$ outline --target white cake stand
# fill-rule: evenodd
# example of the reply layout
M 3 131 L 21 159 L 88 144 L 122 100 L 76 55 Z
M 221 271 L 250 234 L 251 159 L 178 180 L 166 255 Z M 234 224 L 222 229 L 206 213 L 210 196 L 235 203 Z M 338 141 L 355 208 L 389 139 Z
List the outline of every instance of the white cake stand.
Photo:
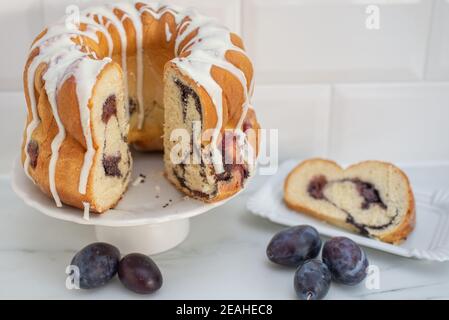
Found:
M 82 210 L 66 206 L 58 208 L 52 199 L 43 194 L 26 176 L 18 159 L 15 163 L 12 175 L 12 186 L 14 190 L 28 205 L 49 216 L 58 219 L 86 225 L 94 225 L 96 236 L 99 241 L 110 243 L 118 247 L 122 253 L 138 252 L 150 254 L 154 254 L 169 250 L 185 240 L 189 232 L 190 218 L 206 212 L 223 204 L 229 200 L 208 204 L 186 197 L 172 186 L 163 175 L 163 163 L 161 154 L 135 153 L 134 158 L 134 166 L 130 186 L 122 199 L 116 207 L 101 215 L 91 213 L 85 218 Z M 134 186 L 133 183 L 140 174 L 147 176 L 144 182 Z

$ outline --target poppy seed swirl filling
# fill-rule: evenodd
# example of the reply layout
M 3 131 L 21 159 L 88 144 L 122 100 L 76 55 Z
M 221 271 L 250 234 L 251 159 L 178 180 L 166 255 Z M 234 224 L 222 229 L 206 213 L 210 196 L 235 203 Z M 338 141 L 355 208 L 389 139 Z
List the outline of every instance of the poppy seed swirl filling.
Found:
M 307 187 L 307 191 L 310 197 L 316 200 L 325 201 L 346 214 L 346 222 L 352 225 L 362 234 L 368 236 L 370 235 L 369 230 L 383 230 L 393 225 L 398 215 L 398 211 L 392 216 L 388 216 L 388 207 L 382 198 L 379 191 L 374 184 L 357 178 L 347 178 L 343 179 L 329 180 L 323 175 L 317 175 L 311 179 Z M 344 206 L 331 197 L 330 188 L 339 188 L 339 192 L 351 190 L 355 192 L 356 196 L 360 201 L 360 206 L 357 202 L 358 210 L 351 209 Z M 381 211 L 387 219 L 387 223 L 375 224 L 369 224 L 360 222 L 362 217 L 371 214 L 370 210 Z
M 203 117 L 201 99 L 195 90 L 186 83 L 175 77 L 173 81 L 174 86 L 178 92 L 180 102 L 176 111 L 179 115 L 179 122 L 178 126 L 192 132 L 187 152 L 182 156 L 183 160 L 179 163 L 172 166 L 173 175 L 182 188 L 186 189 L 195 197 L 205 199 L 209 199 L 214 197 L 219 193 L 218 183 L 231 183 L 235 177 L 235 182 L 242 187 L 249 176 L 249 169 L 247 163 L 237 161 L 242 159 L 236 155 L 241 153 L 237 145 L 237 140 L 232 133 L 225 131 L 221 136 L 218 147 L 221 153 L 221 160 L 223 164 L 223 171 L 219 173 L 215 171 L 213 163 L 208 162 L 203 158 L 206 150 L 202 142 L 194 139 L 201 139 L 204 137 L 195 137 L 194 130 L 195 123 L 203 126 Z M 197 181 L 196 186 L 201 186 L 201 190 L 188 183 L 193 180 Z M 188 163 L 196 157 L 199 159 L 198 163 Z M 245 123 L 245 129 L 251 129 L 251 124 Z

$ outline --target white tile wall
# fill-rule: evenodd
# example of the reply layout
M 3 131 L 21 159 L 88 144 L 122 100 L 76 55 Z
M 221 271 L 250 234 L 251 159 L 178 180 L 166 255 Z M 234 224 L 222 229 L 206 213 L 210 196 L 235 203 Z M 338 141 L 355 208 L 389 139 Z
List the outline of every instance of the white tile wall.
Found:
M 171 4 L 175 4 L 184 7 L 192 7 L 197 8 L 200 13 L 210 16 L 215 17 L 222 23 L 228 27 L 232 31 L 241 34 L 241 4 L 240 0 L 173 0 L 165 0 L 164 3 Z
M 331 92 L 330 86 L 322 85 L 310 85 L 308 86 L 258 86 L 253 99 L 253 103 L 257 111 L 258 120 L 262 123 L 264 128 L 271 129 L 278 129 L 280 160 L 295 157 L 326 156 L 327 149 Z
M 330 157 L 345 162 L 351 162 L 364 159 L 381 159 L 402 162 L 409 162 L 413 161 L 428 162 L 449 160 L 449 145 L 448 141 L 449 133 L 449 83 L 428 83 L 426 84 L 379 84 L 337 85 L 334 89 L 334 95 L 332 105 L 332 121 L 330 129 Z
M 0 58 L 0 90 L 8 90 L 17 89 L 22 87 L 22 74 L 28 49 L 33 39 L 41 30 L 43 25 L 42 20 L 42 8 L 39 1 L 33 0 L 19 0 L 15 1 L 0 1 Z
M 166 0 L 162 2 L 168 4 L 173 4 L 185 7 L 192 7 L 197 8 L 200 13 L 210 16 L 215 17 L 233 31 L 240 33 L 240 9 L 241 7 L 240 0 L 175 0 Z M 77 5 L 82 9 L 94 5 L 116 2 L 122 2 L 127 0 L 43 0 L 44 21 L 46 25 L 52 23 L 65 14 L 66 7 L 73 4 Z
M 345 162 L 366 158 L 377 158 L 401 162 L 449 160 L 449 126 L 444 125 L 449 115 L 449 0 L 206 0 L 166 0 L 167 3 L 196 7 L 202 13 L 216 17 L 234 31 L 242 34 L 256 68 L 256 92 L 254 104 L 263 127 L 279 129 L 280 158 L 318 156 L 329 156 Z M 114 0 L 15 0 L 0 2 L 0 42 L 4 44 L 0 53 L 0 91 L 22 90 L 22 71 L 28 48 L 32 40 L 43 27 L 62 16 L 68 4 L 78 4 L 81 8 Z M 365 24 L 367 16 L 365 8 L 373 3 L 380 8 L 380 30 L 367 30 Z M 0 105 L 0 121 L 17 120 L 19 130 L 24 112 Z M 7 141 L 7 146 L 1 145 L 1 149 L 10 149 L 15 145 Z M 12 138 L 18 132 L 8 132 Z M 0 162 L 2 169 L 8 164 Z
M 96 0 L 42 0 L 44 26 L 50 25 L 55 22 L 66 14 L 66 8 L 70 5 L 77 5 L 81 10 L 89 6 L 93 6 L 104 3 L 108 1 Z
M 250 53 L 254 58 L 258 73 L 259 83 L 288 83 L 326 81 L 413 80 L 420 79 L 424 68 L 427 38 L 429 30 L 432 2 L 427 0 L 356 1 L 350 0 L 298 0 L 248 0 L 243 2 L 243 33 Z M 385 4 L 379 4 L 380 30 L 368 30 L 365 23 L 368 16 L 365 12 L 367 6 L 376 2 Z
M 10 93 L 0 92 L 0 125 L 2 136 L 3 137 L 0 142 L 0 148 L 1 152 L 0 159 L 0 177 L 7 175 L 11 172 L 13 162 L 20 153 L 20 149 L 23 131 L 25 126 L 26 114 L 25 99 L 22 92 L 14 92 Z
M 437 0 L 435 5 L 434 16 L 432 22 L 432 30 L 429 45 L 429 51 L 427 59 L 427 69 L 426 78 L 430 80 L 449 80 L 449 0 Z
M 67 5 L 73 4 L 78 5 L 82 8 L 92 5 L 103 3 L 112 2 L 107 0 L 16 0 L 14 1 L 0 1 L 0 41 L 3 45 L 0 55 L 0 90 L 12 90 L 22 88 L 22 76 L 23 68 L 30 44 L 33 40 L 46 25 L 50 24 L 63 16 Z M 167 0 L 166 3 L 173 3 L 187 7 L 192 6 L 196 8 L 201 12 L 207 15 L 215 17 L 235 32 L 240 33 L 240 0 L 210 0 L 206 1 L 196 0 Z M 4 48 L 7 43 L 7 49 Z
M 315 82 L 403 81 L 420 81 L 425 73 L 427 79 L 438 80 L 449 80 L 449 0 L 338 0 L 177 0 L 166 0 L 167 3 L 196 7 L 202 12 L 216 17 L 234 31 L 243 34 L 250 54 L 256 66 L 259 84 L 291 84 Z M 36 34 L 46 25 L 56 20 L 64 14 L 67 5 L 74 4 L 84 7 L 115 0 L 17 0 L 12 2 L 3 1 L 0 5 L 0 41 L 11 44 L 9 48 L 1 52 L 0 66 L 4 72 L 0 76 L 0 90 L 7 90 L 21 87 L 21 71 L 28 46 Z M 380 30 L 368 30 L 365 25 L 368 15 L 365 10 L 372 3 L 379 8 Z

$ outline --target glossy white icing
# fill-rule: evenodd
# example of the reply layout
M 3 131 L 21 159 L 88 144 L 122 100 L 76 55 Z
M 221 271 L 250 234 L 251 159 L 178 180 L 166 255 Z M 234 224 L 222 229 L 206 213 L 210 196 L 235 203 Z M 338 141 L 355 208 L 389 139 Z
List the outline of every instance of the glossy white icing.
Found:
M 30 100 L 30 106 L 32 118 L 26 129 L 26 138 L 25 149 L 31 140 L 32 134 L 39 124 L 40 120 L 37 109 L 37 104 L 35 94 L 35 87 L 34 85 L 36 69 L 43 63 L 48 64 L 53 56 L 59 53 L 60 50 L 65 46 L 69 46 L 73 47 L 74 43 L 72 41 L 68 41 L 66 34 L 70 36 L 82 35 L 94 37 L 97 36 L 89 31 L 70 30 L 68 33 L 65 25 L 61 25 L 62 22 L 47 30 L 47 33 L 33 44 L 30 51 L 39 50 L 38 54 L 32 61 L 27 70 L 26 76 L 27 88 Z M 26 151 L 26 158 L 24 164 L 24 168 L 25 172 L 30 179 L 34 181 L 29 173 L 29 167 L 30 159 L 28 154 Z
M 125 93 L 124 91 L 125 103 L 127 109 L 128 107 L 128 91 L 127 68 L 127 34 L 122 21 L 118 18 L 114 12 L 114 6 L 110 5 L 101 6 L 93 7 L 87 9 L 81 13 L 82 15 L 97 16 L 101 21 L 103 18 L 107 19 L 105 26 L 108 30 L 111 24 L 119 34 L 121 51 L 121 66 L 123 71 L 124 77 L 123 76 Z
M 125 13 L 124 17 L 130 19 L 134 27 L 136 34 L 136 59 L 137 71 L 136 69 L 137 79 L 136 83 L 137 87 L 138 116 L 138 130 L 142 129 L 144 121 L 144 111 L 143 88 L 143 50 L 142 46 L 143 38 L 143 27 L 140 13 L 136 8 L 135 4 L 129 3 L 120 3 L 113 5 L 117 8 L 121 10 Z
M 83 165 L 81 169 L 78 189 L 81 194 L 86 194 L 86 190 L 90 171 L 95 153 L 91 132 L 90 119 L 90 114 L 89 101 L 98 76 L 106 64 L 112 61 L 110 58 L 105 58 L 99 64 L 97 60 L 87 59 L 83 59 L 78 63 L 74 72 L 77 82 L 77 87 L 76 87 L 80 113 L 80 118 L 87 149 L 85 153 Z
M 83 202 L 83 208 L 84 206 L 83 215 L 83 219 L 88 220 L 90 220 L 90 204 L 87 202 Z
M 123 21 L 130 20 L 136 32 L 136 61 L 138 113 L 138 128 L 141 129 L 144 121 L 143 88 L 143 30 L 141 14 L 150 13 L 155 19 L 159 19 L 165 14 L 171 14 L 175 21 L 176 29 L 173 33 L 168 23 L 164 24 L 167 43 L 176 35 L 174 51 L 176 58 L 172 60 L 182 73 L 186 74 L 206 90 L 216 107 L 217 120 L 216 127 L 211 140 L 213 164 L 217 173 L 223 172 L 222 156 L 217 144 L 221 129 L 223 125 L 222 89 L 211 76 L 211 69 L 214 65 L 226 70 L 235 76 L 241 83 L 245 97 L 237 130 L 241 128 L 250 104 L 249 99 L 253 92 L 254 82 L 252 78 L 248 91 L 247 79 L 242 71 L 226 60 L 225 53 L 230 50 L 246 53 L 232 43 L 230 31 L 216 23 L 215 19 L 203 16 L 191 9 L 185 10 L 172 6 L 166 6 L 155 3 L 146 4 L 140 7 L 132 3 L 121 3 L 87 9 L 81 13 L 80 22 L 87 27 L 82 31 L 76 28 L 71 28 L 63 21 L 48 29 L 45 35 L 34 44 L 31 49 L 39 48 L 39 54 L 34 58 L 27 71 L 27 81 L 32 119 L 26 129 L 26 147 L 30 141 L 33 133 L 40 121 L 36 106 L 34 91 L 34 79 L 37 68 L 43 63 L 49 66 L 44 73 L 45 87 L 56 123 L 58 127 L 58 132 L 51 144 L 52 153 L 49 168 L 49 179 L 51 192 L 57 205 L 61 205 L 55 182 L 55 173 L 60 147 L 65 137 L 65 129 L 59 116 L 56 95 L 58 89 L 67 77 L 74 76 L 77 82 L 77 92 L 82 127 L 87 149 L 85 154 L 79 182 L 79 193 L 85 194 L 90 170 L 95 152 L 92 143 L 89 102 L 98 74 L 112 60 L 108 57 L 99 58 L 85 46 L 83 41 L 80 45 L 75 44 L 72 38 L 82 39 L 81 35 L 99 43 L 98 33 L 104 35 L 108 43 L 108 52 L 111 57 L 114 48 L 110 30 L 111 25 L 120 36 L 121 64 L 125 77 L 125 104 L 128 105 L 127 56 L 127 36 Z M 181 47 L 183 40 L 197 29 L 197 35 Z M 30 159 L 27 152 L 24 167 L 28 177 Z M 248 145 L 245 134 L 239 135 L 243 137 L 238 139 L 242 145 Z M 177 56 L 188 51 L 189 55 L 180 59 Z M 115 8 L 123 11 L 123 16 L 119 19 L 118 12 Z
M 113 41 L 111 36 L 107 29 L 102 23 L 101 19 L 99 19 L 99 22 L 95 21 L 87 12 L 86 16 L 81 16 L 80 19 L 80 23 L 88 25 L 88 27 L 98 31 L 105 37 L 108 43 L 108 54 L 109 58 L 112 54 L 113 50 Z
M 43 79 L 45 82 L 45 87 L 50 105 L 52 109 L 52 113 L 58 128 L 58 132 L 51 143 L 51 155 L 49 165 L 49 185 L 51 193 L 58 207 L 62 206 L 56 187 L 55 177 L 56 175 L 56 167 L 59 154 L 59 150 L 61 145 L 64 140 L 66 135 L 64 126 L 60 118 L 56 98 L 57 91 L 60 81 L 65 75 L 65 70 L 77 59 L 81 57 L 80 51 L 75 50 L 71 47 L 75 45 L 71 45 L 67 44 L 67 46 L 62 47 L 58 54 L 50 58 L 48 69 L 44 74 Z M 68 38 L 60 38 L 64 40 Z M 69 38 L 68 42 L 71 42 Z
M 169 42 L 170 42 L 171 38 L 172 38 L 172 34 L 170 30 L 170 25 L 167 23 L 166 22 L 165 27 L 166 41 Z
M 34 74 L 38 66 L 39 63 L 35 58 L 28 68 L 27 75 L 27 83 L 29 98 L 30 102 L 29 102 L 31 113 L 32 118 L 26 129 L 25 147 L 25 155 L 26 157 L 24 163 L 24 170 L 27 176 L 34 182 L 35 182 L 31 176 L 29 172 L 30 157 L 27 151 L 26 151 L 31 139 L 32 134 L 39 124 L 40 120 L 37 111 L 36 100 L 35 96 L 34 83 L 34 77 L 29 75 Z
M 110 59 L 96 60 L 88 58 L 89 52 L 82 52 L 82 46 L 76 44 L 70 37 L 85 36 L 99 41 L 94 29 L 88 27 L 86 31 L 72 30 L 63 21 L 47 30 L 46 34 L 33 45 L 31 50 L 39 49 L 39 53 L 34 58 L 27 71 L 28 92 L 30 97 L 30 107 L 32 111 L 32 119 L 26 130 L 26 147 L 30 141 L 33 131 L 39 125 L 40 121 L 36 105 L 36 98 L 34 92 L 34 81 L 37 68 L 42 64 L 46 64 L 47 68 L 42 77 L 45 82 L 45 88 L 56 124 L 58 128 L 58 132 L 51 143 L 51 155 L 49 163 L 49 183 L 50 191 L 58 207 L 62 206 L 56 187 L 56 168 L 60 147 L 66 135 L 64 126 L 60 118 L 56 98 L 57 91 L 68 77 L 74 76 L 77 82 L 77 92 L 79 103 L 82 127 L 86 140 L 87 149 L 80 179 L 80 190 L 85 192 L 85 187 L 94 152 L 90 132 L 90 111 L 87 104 L 89 98 L 98 73 Z M 24 167 L 25 171 L 29 177 L 29 156 L 27 152 Z M 94 26 L 93 22 L 90 26 Z
M 226 52 L 230 50 L 240 52 L 245 54 L 243 50 L 236 46 L 232 43 L 230 33 L 228 29 L 216 23 L 214 19 L 200 15 L 193 10 L 186 13 L 191 19 L 184 20 L 184 22 L 177 28 L 184 31 L 176 37 L 175 52 L 191 51 L 186 58 L 175 58 L 173 61 L 181 71 L 193 79 L 207 91 L 216 107 L 217 119 L 216 127 L 212 136 L 211 146 L 212 148 L 212 160 L 216 172 L 221 174 L 224 170 L 221 151 L 218 145 L 218 140 L 223 123 L 222 115 L 223 111 L 222 100 L 222 89 L 212 77 L 211 72 L 212 65 L 218 66 L 233 74 L 241 83 L 245 97 L 244 103 L 242 107 L 242 114 L 237 128 L 240 128 L 246 115 L 249 103 L 248 95 L 247 80 L 243 72 L 225 59 Z M 198 29 L 198 34 L 180 49 L 181 44 L 189 34 Z
M 182 10 L 181 8 L 174 5 L 172 5 L 168 6 L 161 3 L 158 3 L 154 2 L 152 3 L 148 3 L 143 5 L 139 10 L 142 14 L 143 13 L 145 12 L 151 14 L 154 19 L 159 20 L 160 20 L 163 15 L 167 13 L 171 13 L 174 18 L 177 26 L 182 20 L 182 19 L 186 16 L 182 14 Z
M 175 55 L 181 54 L 186 51 L 190 51 L 190 54 L 184 58 L 176 58 L 172 60 L 180 70 L 194 80 L 207 91 L 216 107 L 217 119 L 217 123 L 211 140 L 212 151 L 211 158 L 216 172 L 221 174 L 224 170 L 221 152 L 217 145 L 218 140 L 223 123 L 222 115 L 223 111 L 222 104 L 222 89 L 211 76 L 211 68 L 215 65 L 221 67 L 234 75 L 241 83 L 245 97 L 244 103 L 242 107 L 242 113 L 237 126 L 237 132 L 240 132 L 249 107 L 251 107 L 249 98 L 252 94 L 254 89 L 254 77 L 252 77 L 248 94 L 247 80 L 243 72 L 232 64 L 227 61 L 225 57 L 226 52 L 230 50 L 246 54 L 243 50 L 233 44 L 231 40 L 231 36 L 228 29 L 216 23 L 215 19 L 203 16 L 199 14 L 193 9 L 188 9 L 184 11 L 179 10 L 179 8 L 171 10 L 167 7 L 162 7 L 159 17 L 166 11 L 170 12 L 175 15 L 175 20 L 178 25 L 174 51 Z M 245 153 L 251 155 L 244 159 L 249 165 L 252 162 L 250 158 L 253 151 L 244 134 L 237 134 L 244 137 L 244 139 L 239 138 L 240 143 L 248 148 L 249 152 Z M 182 43 L 188 35 L 198 28 L 198 34 L 180 48 Z M 153 7 L 151 11 L 156 11 Z

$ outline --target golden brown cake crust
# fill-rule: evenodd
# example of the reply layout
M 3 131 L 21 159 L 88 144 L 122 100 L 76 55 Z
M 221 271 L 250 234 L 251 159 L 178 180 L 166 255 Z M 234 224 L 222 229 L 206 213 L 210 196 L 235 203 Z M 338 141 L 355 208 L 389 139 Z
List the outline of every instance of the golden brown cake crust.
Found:
M 78 188 L 78 183 L 86 149 L 86 145 L 80 124 L 79 115 L 78 101 L 76 97 L 76 83 L 72 76 L 62 84 L 58 98 L 58 106 L 65 106 L 59 109 L 59 113 L 61 120 L 65 123 L 66 136 L 59 151 L 59 158 L 56 168 L 56 185 L 59 196 L 64 203 L 71 206 L 83 209 L 83 202 L 89 202 L 92 212 L 101 213 L 108 209 L 97 205 L 92 194 L 91 182 L 89 181 L 87 185 L 87 190 L 85 195 L 79 193 Z M 39 155 L 36 168 L 29 167 L 29 173 L 41 190 L 50 197 L 52 197 L 49 184 L 49 167 L 51 152 L 51 144 L 58 131 L 56 123 L 52 115 L 51 108 L 44 88 L 40 87 L 38 91 L 39 100 L 38 107 L 41 123 L 37 129 L 33 133 L 32 139 L 38 142 L 39 148 Z M 111 63 L 104 68 L 97 78 L 99 78 L 111 68 L 114 68 L 121 73 L 120 67 L 115 63 Z M 25 161 L 25 154 L 26 150 L 25 139 L 23 139 L 22 152 L 22 165 Z M 94 138 L 94 148 L 98 150 L 98 145 Z M 95 157 L 99 157 L 102 155 L 96 152 Z M 89 108 L 93 107 L 90 103 Z M 93 88 L 95 93 L 96 87 Z
M 143 76 L 145 87 L 144 93 L 145 115 L 142 129 L 139 130 L 135 114 L 131 115 L 128 142 L 143 150 L 162 150 L 163 120 L 162 103 L 164 69 L 175 56 L 176 31 L 178 27 L 172 12 L 166 12 L 157 19 L 150 13 L 143 11 L 141 15 L 143 30 L 143 60 L 145 72 Z M 86 144 L 80 121 L 76 81 L 70 76 L 57 90 L 57 102 L 59 114 L 66 130 L 66 136 L 60 148 L 56 169 L 55 182 L 57 191 L 62 202 L 75 207 L 83 208 L 83 202 L 89 202 L 91 211 L 101 213 L 112 207 L 99 206 L 94 200 L 90 173 L 85 196 L 78 192 L 78 183 L 86 149 Z M 51 154 L 51 143 L 58 132 L 44 85 L 43 77 L 48 66 L 43 62 L 34 74 L 34 88 L 28 88 L 28 73 L 33 60 L 40 54 L 38 46 L 30 53 L 24 71 L 24 88 L 28 113 L 26 126 L 32 121 L 31 99 L 28 89 L 34 90 L 38 114 L 41 121 L 30 137 L 39 143 L 39 160 L 36 167 L 29 169 L 29 173 L 41 190 L 51 197 L 49 182 L 49 165 Z M 223 129 L 236 127 L 239 117 L 243 113 L 244 92 L 241 83 L 227 70 L 213 66 L 210 74 L 223 90 Z M 128 75 L 122 75 L 127 77 L 130 97 L 135 98 L 137 93 L 136 74 L 137 63 L 136 59 L 137 45 L 135 28 L 130 18 L 125 18 L 123 24 L 127 40 L 127 53 Z M 100 59 L 108 55 L 109 46 L 106 36 L 98 31 L 98 43 L 84 35 L 71 35 L 72 42 L 83 45 L 83 49 Z M 253 67 L 248 57 L 240 52 L 229 50 L 224 57 L 245 74 L 248 92 L 253 76 Z M 198 91 L 201 97 L 204 129 L 213 128 L 217 121 L 216 109 L 205 89 L 200 87 Z M 107 27 L 113 43 L 112 58 L 113 62 L 108 63 L 98 78 L 110 68 L 120 69 L 122 58 L 120 33 L 112 24 Z M 219 192 L 215 197 L 207 200 L 212 202 L 224 199 L 236 193 L 242 187 L 236 176 L 232 181 L 219 183 Z M 259 128 L 254 112 L 251 108 L 246 117 L 254 129 Z M 230 37 L 233 44 L 243 49 L 243 42 L 237 35 L 230 33 Z M 22 164 L 26 158 L 26 127 L 22 147 Z M 186 45 L 198 32 L 194 30 L 183 42 L 180 46 Z M 119 18 L 124 17 L 124 11 L 114 8 L 114 14 Z M 46 36 L 48 28 L 37 36 L 33 43 Z M 104 25 L 107 19 L 94 15 L 94 19 Z M 195 80 L 183 74 L 183 80 L 194 84 Z M 81 22 L 79 30 L 85 30 L 87 25 Z M 167 28 L 173 35 L 169 40 L 166 34 Z M 144 3 L 137 3 L 134 8 L 141 9 Z M 190 51 L 185 51 L 182 56 L 187 57 Z M 97 160 L 101 156 L 98 152 L 94 155 Z M 259 146 L 256 138 L 256 151 Z M 94 140 L 94 149 L 98 147 Z
M 293 174 L 305 166 L 310 163 L 323 162 L 335 167 L 335 170 L 342 171 L 357 167 L 371 162 L 383 164 L 391 166 L 398 173 L 404 178 L 407 183 L 408 195 L 408 209 L 403 221 L 388 233 L 377 238 L 384 242 L 395 244 L 399 244 L 405 240 L 409 234 L 413 231 L 416 221 L 415 204 L 413 192 L 408 178 L 404 172 L 390 163 L 379 161 L 370 160 L 357 163 L 352 165 L 345 169 L 333 161 L 319 158 L 314 158 L 303 161 L 293 169 L 291 171 L 285 180 L 284 185 L 284 203 L 290 208 L 298 212 L 303 213 L 346 229 L 357 232 L 357 229 L 352 225 L 337 219 L 333 219 L 330 217 L 308 207 L 299 205 L 285 195 L 285 191 L 291 182 Z

